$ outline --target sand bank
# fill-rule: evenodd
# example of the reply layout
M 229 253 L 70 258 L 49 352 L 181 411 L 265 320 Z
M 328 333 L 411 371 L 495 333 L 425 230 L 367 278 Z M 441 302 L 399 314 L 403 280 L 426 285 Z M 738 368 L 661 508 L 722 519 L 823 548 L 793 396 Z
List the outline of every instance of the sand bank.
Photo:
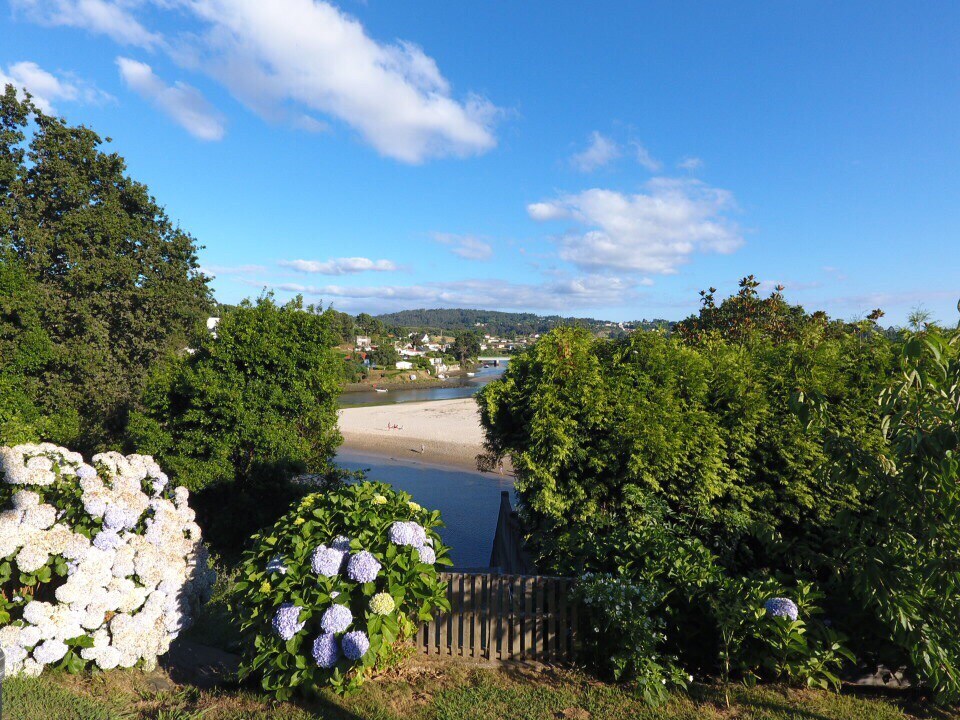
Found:
M 407 460 L 416 459 L 429 463 L 475 469 L 477 455 L 483 452 L 483 433 L 476 404 L 472 398 L 402 403 L 368 407 L 344 408 L 339 412 L 339 427 L 344 439 L 343 448 Z

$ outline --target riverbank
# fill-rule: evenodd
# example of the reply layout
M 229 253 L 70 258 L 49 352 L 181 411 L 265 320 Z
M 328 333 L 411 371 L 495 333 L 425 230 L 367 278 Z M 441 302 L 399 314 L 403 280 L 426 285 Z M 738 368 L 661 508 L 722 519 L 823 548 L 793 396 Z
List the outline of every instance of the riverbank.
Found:
M 339 427 L 344 439 L 343 448 L 350 450 L 405 460 L 412 460 L 467 469 L 476 469 L 476 456 L 484 452 L 483 443 L 484 436 L 476 403 L 472 398 L 465 398 L 375 406 L 351 407 L 342 409 L 339 414 Z

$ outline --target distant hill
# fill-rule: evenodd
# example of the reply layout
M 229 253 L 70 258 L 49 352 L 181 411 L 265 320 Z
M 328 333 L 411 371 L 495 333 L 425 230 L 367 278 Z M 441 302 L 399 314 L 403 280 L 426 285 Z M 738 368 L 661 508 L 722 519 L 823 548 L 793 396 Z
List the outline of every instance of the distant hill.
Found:
M 599 333 L 619 330 L 619 324 L 592 318 L 563 317 L 558 315 L 542 316 L 531 313 L 516 313 L 488 310 L 466 309 L 441 309 L 407 310 L 375 316 L 386 325 L 406 328 L 454 331 L 461 330 L 477 330 L 494 336 L 511 337 L 521 335 L 543 334 L 558 326 L 583 326 Z M 655 320 L 624 324 L 630 327 L 647 329 L 661 325 L 672 325 L 668 320 Z

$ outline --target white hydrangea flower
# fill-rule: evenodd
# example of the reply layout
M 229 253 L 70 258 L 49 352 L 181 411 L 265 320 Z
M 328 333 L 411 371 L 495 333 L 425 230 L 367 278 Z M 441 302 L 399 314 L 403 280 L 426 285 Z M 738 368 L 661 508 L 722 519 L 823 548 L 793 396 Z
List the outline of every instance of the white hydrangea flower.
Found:
M 0 646 L 7 652 L 7 673 L 37 675 L 47 665 L 59 662 L 69 650 L 66 642 L 86 634 L 94 639 L 94 647 L 81 649 L 79 656 L 103 669 L 140 665 L 150 669 L 180 631 L 189 626 L 200 602 L 208 595 L 216 575 L 208 568 L 208 554 L 200 542 L 200 531 L 185 488 L 169 488 L 169 479 L 149 456 L 102 453 L 86 464 L 80 455 L 46 443 L 0 449 L 0 483 L 19 486 L 8 507 L 0 508 L 0 558 L 12 558 L 20 571 L 35 572 L 57 557 L 66 560 L 67 578 L 54 592 L 56 603 L 29 601 L 23 609 L 21 619 L 0 629 Z M 63 507 L 64 498 L 76 499 L 77 495 L 94 531 L 92 540 L 71 528 L 63 518 L 74 517 L 81 507 Z M 63 492 L 71 484 L 76 489 Z

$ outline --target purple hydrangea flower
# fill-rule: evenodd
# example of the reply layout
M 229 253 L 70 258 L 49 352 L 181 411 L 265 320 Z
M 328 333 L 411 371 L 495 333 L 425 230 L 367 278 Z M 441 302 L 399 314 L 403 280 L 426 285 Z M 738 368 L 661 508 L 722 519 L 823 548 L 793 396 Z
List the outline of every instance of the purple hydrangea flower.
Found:
M 346 630 L 352 622 L 353 618 L 352 614 L 348 607 L 339 604 L 335 604 L 326 610 L 321 618 L 321 626 L 324 631 L 328 633 L 340 633 Z
M 364 583 L 374 581 L 378 575 L 382 566 L 370 552 L 366 551 L 362 551 L 350 557 L 347 566 L 347 573 L 349 578 L 357 582 Z
M 343 535 L 339 535 L 332 540 L 330 547 L 345 553 L 350 550 L 350 538 Z
M 314 660 L 319 667 L 324 668 L 331 668 L 336 664 L 340 656 L 340 652 L 336 638 L 333 633 L 323 633 L 314 640 L 312 653 Z
M 791 600 L 787 598 L 771 598 L 765 602 L 764 607 L 768 614 L 774 617 L 780 617 L 787 618 L 792 621 L 797 621 L 799 613 L 797 605 Z
M 399 521 L 392 524 L 388 530 L 388 539 L 393 543 L 397 545 L 416 547 L 422 547 L 427 541 L 426 532 L 423 527 L 416 523 L 411 521 Z
M 436 562 L 436 553 L 432 547 L 425 545 L 418 549 L 419 557 L 421 562 L 432 565 Z
M 344 655 L 349 659 L 355 661 L 361 659 L 369 648 L 370 644 L 369 640 L 365 632 L 357 630 L 345 634 L 342 639 L 342 647 Z
M 333 548 L 320 545 L 314 552 L 312 556 L 311 565 L 314 572 L 320 575 L 331 577 L 338 575 L 344 559 L 344 552 Z
M 291 603 L 285 603 L 281 605 L 272 621 L 272 625 L 273 629 L 282 640 L 289 640 L 301 630 L 306 623 L 298 621 L 302 608 Z
M 266 564 L 266 572 L 278 572 L 281 574 L 286 574 L 287 570 L 286 566 L 283 563 L 283 557 L 279 555 L 275 556 Z

